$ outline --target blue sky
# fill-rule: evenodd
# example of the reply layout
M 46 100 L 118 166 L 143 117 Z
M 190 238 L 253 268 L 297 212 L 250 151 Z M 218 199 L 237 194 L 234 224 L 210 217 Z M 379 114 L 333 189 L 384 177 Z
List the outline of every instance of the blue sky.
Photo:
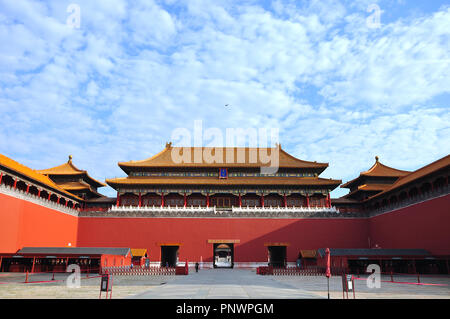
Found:
M 75 164 L 100 180 L 124 175 L 116 162 L 144 159 L 162 150 L 176 128 L 183 127 L 193 131 L 194 120 L 202 120 L 204 128 L 218 128 L 225 133 L 225 128 L 279 128 L 282 148 L 301 159 L 331 163 L 322 176 L 348 181 L 370 167 L 376 154 L 384 164 L 406 170 L 414 170 L 448 154 L 450 141 L 450 6 L 444 1 L 369 0 L 349 1 L 328 0 L 322 1 L 173 1 L 129 1 L 119 0 L 97 1 L 48 1 L 0 0 L 0 152 L 37 170 L 62 164 L 71 153 Z M 72 13 L 66 9 L 73 3 L 80 8 L 80 28 L 71 27 L 66 23 Z M 368 24 L 376 11 L 367 9 L 374 5 L 380 9 L 380 26 Z M 100 192 L 113 197 L 114 191 L 107 186 Z M 339 189 L 331 194 L 335 197 L 345 194 L 345 190 Z

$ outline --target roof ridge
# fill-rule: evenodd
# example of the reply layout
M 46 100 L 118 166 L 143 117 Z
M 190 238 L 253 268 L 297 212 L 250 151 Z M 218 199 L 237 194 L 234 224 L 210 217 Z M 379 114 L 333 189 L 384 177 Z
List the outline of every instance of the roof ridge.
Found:
M 166 145 L 166 146 L 163 150 L 152 156 L 142 160 L 135 161 L 131 160 L 127 162 L 118 162 L 118 165 L 124 165 L 132 163 L 135 164 L 137 163 L 149 161 L 160 156 L 168 150 L 172 148 L 170 145 Z
M 322 163 L 315 161 L 308 161 L 300 159 L 288 153 L 281 148 L 281 145 L 279 148 L 280 152 L 282 152 L 287 156 L 295 160 L 305 163 L 315 164 L 320 165 L 326 165 L 328 168 L 329 164 L 330 163 Z
M 411 173 L 411 171 L 407 171 L 394 168 L 381 163 L 379 160 L 378 156 L 375 157 L 376 161 L 369 170 L 365 171 L 360 173 L 360 175 L 366 175 L 370 176 L 369 174 L 379 167 L 380 167 L 393 171 L 401 173 Z

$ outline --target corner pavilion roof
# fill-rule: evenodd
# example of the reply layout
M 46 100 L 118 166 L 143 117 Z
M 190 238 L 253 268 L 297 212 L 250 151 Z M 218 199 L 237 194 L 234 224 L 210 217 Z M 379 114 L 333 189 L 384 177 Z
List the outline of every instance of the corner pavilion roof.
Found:
M 359 177 L 347 182 L 340 186 L 342 188 L 349 188 L 351 184 L 355 183 L 359 180 L 364 176 L 377 177 L 400 177 L 405 176 L 411 173 L 410 171 L 399 170 L 385 165 L 380 162 L 378 156 L 375 157 L 376 161 L 375 163 L 369 170 L 360 173 Z M 379 186 L 381 184 L 376 184 Z
M 19 163 L 4 155 L 0 154 L 0 165 L 5 167 L 24 176 L 28 177 L 28 178 L 53 189 L 59 191 L 59 192 L 78 200 L 82 200 L 82 199 L 67 191 L 52 181 L 49 177 L 42 174 L 37 171 L 30 168 L 24 165 Z
M 97 187 L 107 186 L 103 183 L 96 180 L 88 175 L 87 171 L 78 169 L 72 162 L 72 157 L 73 156 L 69 155 L 69 159 L 66 163 L 47 169 L 42 170 L 38 170 L 39 173 L 46 175 L 82 175 L 86 176 L 87 180 L 88 183 L 94 185 Z M 77 186 L 81 187 L 81 185 Z
M 269 155 L 278 148 L 260 148 L 238 147 L 229 148 L 223 147 L 172 147 L 171 143 L 167 143 L 165 148 L 159 153 L 149 158 L 139 161 L 119 162 L 118 164 L 127 174 L 131 168 L 160 167 L 201 167 L 224 168 L 235 167 L 252 168 L 267 167 L 269 163 L 262 163 L 259 157 L 259 150 L 265 150 Z M 286 168 L 308 168 L 317 169 L 321 172 L 328 167 L 328 163 L 322 163 L 300 160 L 289 154 L 279 147 L 279 167 Z M 220 157 L 219 163 L 214 162 L 210 163 L 203 159 L 199 162 L 195 162 L 195 152 L 203 154 L 206 152 L 214 157 L 215 154 Z M 182 157 L 184 149 L 190 152 L 189 163 L 177 163 L 172 158 L 172 152 L 178 156 Z M 238 154 L 245 154 L 245 159 L 243 163 L 238 161 Z M 257 156 L 255 163 L 250 160 L 250 155 L 253 151 Z M 226 153 L 232 153 L 233 155 L 229 160 Z M 222 152 L 221 156 L 220 154 L 215 152 Z
M 89 184 L 84 181 L 80 182 L 76 181 L 74 182 L 70 182 L 60 183 L 57 185 L 64 189 L 71 192 L 78 191 L 87 191 L 91 192 L 100 197 L 104 197 L 105 196 L 99 193 Z
M 401 177 L 395 182 L 386 189 L 379 193 L 366 199 L 366 201 L 370 200 L 376 197 L 384 195 L 386 193 L 396 189 L 411 182 L 413 182 L 427 175 L 442 169 L 450 166 L 450 155 L 448 155 L 412 172 L 406 175 Z
M 351 197 L 355 194 L 362 191 L 375 191 L 379 192 L 383 191 L 387 189 L 392 185 L 390 184 L 362 184 L 364 185 L 359 185 L 356 189 L 344 196 L 345 197 Z

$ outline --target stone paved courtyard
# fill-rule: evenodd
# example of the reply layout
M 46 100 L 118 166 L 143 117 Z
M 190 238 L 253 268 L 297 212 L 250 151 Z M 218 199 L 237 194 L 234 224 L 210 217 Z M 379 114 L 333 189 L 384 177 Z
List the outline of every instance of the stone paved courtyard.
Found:
M 137 276 L 133 277 L 125 276 L 114 276 L 113 298 L 166 299 L 215 299 L 220 298 L 257 299 L 288 299 L 295 298 L 320 299 L 327 298 L 327 281 L 325 277 L 282 276 L 257 276 L 254 270 L 236 269 L 209 269 L 198 272 L 193 271 L 187 276 Z M 11 298 L 47 298 L 51 299 L 60 298 L 83 298 L 94 299 L 99 297 L 100 277 L 88 278 L 82 273 L 81 288 L 67 288 L 65 281 L 67 274 L 56 274 L 53 282 L 24 284 L 25 274 L 11 273 L 0 273 L 0 299 Z M 394 277 L 394 281 L 403 283 L 381 282 L 381 288 L 368 289 L 364 278 L 355 281 L 356 299 L 409 299 L 413 298 L 424 299 L 450 299 L 450 276 L 434 276 L 421 278 L 421 283 L 434 284 L 439 285 L 422 285 L 404 284 L 408 282 L 417 282 L 417 277 L 411 276 Z M 331 277 L 330 282 L 330 294 L 332 299 L 342 299 L 341 277 Z M 51 281 L 51 274 L 36 274 L 29 277 L 33 281 Z M 383 276 L 382 281 L 390 281 L 390 276 Z

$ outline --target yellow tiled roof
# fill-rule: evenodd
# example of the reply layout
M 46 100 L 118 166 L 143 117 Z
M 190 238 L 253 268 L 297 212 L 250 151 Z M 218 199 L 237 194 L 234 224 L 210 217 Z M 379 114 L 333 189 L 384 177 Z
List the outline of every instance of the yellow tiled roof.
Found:
M 411 173 L 410 171 L 399 170 L 385 165 L 379 162 L 378 156 L 375 157 L 376 161 L 375 163 L 369 170 L 360 173 L 359 177 L 356 178 L 347 182 L 340 186 L 342 188 L 348 188 L 350 184 L 351 184 L 358 180 L 363 176 L 380 177 L 400 177 L 405 176 Z
M 303 258 L 316 258 L 317 255 L 317 251 L 315 250 L 302 250 L 300 251 Z
M 448 155 L 436 161 L 414 171 L 409 174 L 402 177 L 397 180 L 397 181 L 381 192 L 367 199 L 368 200 L 381 196 L 386 193 L 396 189 L 408 183 L 412 182 L 441 169 L 450 166 L 450 155 Z
M 39 172 L 19 163 L 4 155 L 0 154 L 0 165 L 1 165 L 10 169 L 29 178 L 47 186 L 71 196 L 79 200 L 83 200 L 82 199 L 66 191 L 55 183 L 48 177 L 44 175 L 39 173 Z
M 136 257 L 140 257 L 145 256 L 146 252 L 147 254 L 147 249 L 142 249 L 144 248 L 139 249 L 135 248 L 132 248 L 131 251 L 132 256 Z
M 268 166 L 268 163 L 262 163 L 258 155 L 259 150 L 263 150 L 270 154 L 278 149 L 276 148 L 260 148 L 238 147 L 231 148 L 221 147 L 172 147 L 171 144 L 167 144 L 165 149 L 159 153 L 147 159 L 137 161 L 121 162 L 117 163 L 121 168 L 138 167 L 263 167 Z M 287 153 L 279 147 L 279 167 L 292 168 L 324 168 L 328 167 L 328 163 L 321 163 L 301 160 Z M 215 153 L 220 159 L 220 163 L 210 163 L 204 160 L 202 155 L 202 161 L 196 162 L 196 154 L 210 154 L 214 157 Z M 178 163 L 172 159 L 172 154 L 182 156 L 184 150 L 190 152 L 189 159 L 190 163 Z M 240 164 L 238 154 L 245 154 L 244 162 Z M 257 155 L 254 161 L 250 160 L 250 155 L 255 151 Z M 227 156 L 228 151 L 233 154 L 231 161 Z
M 87 171 L 78 169 L 72 162 L 72 157 L 73 156 L 69 155 L 69 160 L 65 163 L 48 169 L 38 170 L 39 173 L 46 175 L 84 175 L 94 183 L 101 187 L 102 186 L 106 186 L 105 184 L 96 180 L 88 175 Z

